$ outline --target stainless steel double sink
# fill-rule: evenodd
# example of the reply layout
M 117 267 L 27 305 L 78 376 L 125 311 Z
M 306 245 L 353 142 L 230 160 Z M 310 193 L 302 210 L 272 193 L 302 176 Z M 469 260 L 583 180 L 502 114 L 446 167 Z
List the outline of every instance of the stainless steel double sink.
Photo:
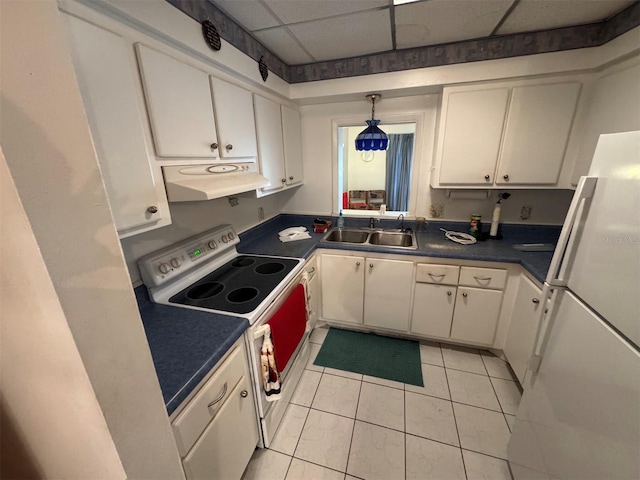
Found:
M 344 228 L 333 228 L 320 240 L 323 242 L 356 245 L 376 246 L 395 249 L 416 250 L 418 246 L 414 231 L 405 231 L 398 229 L 366 229 Z

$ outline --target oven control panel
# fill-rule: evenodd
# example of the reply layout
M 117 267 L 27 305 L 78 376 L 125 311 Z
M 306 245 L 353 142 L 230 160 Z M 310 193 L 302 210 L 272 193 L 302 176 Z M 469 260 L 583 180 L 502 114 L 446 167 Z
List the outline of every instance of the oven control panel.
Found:
M 217 258 L 221 258 L 230 251 L 235 252 L 235 246 L 239 241 L 238 236 L 231 225 L 223 225 L 189 238 L 170 246 L 152 253 L 142 258 L 138 261 L 143 281 L 147 287 L 154 287 L 159 286 L 175 277 L 185 274 L 193 270 L 205 262 L 214 262 Z

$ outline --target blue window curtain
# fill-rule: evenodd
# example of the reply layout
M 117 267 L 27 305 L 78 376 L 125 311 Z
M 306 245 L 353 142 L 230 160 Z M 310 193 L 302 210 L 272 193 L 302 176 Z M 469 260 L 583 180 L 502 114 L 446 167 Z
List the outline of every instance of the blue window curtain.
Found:
M 388 134 L 389 142 L 386 157 L 386 185 L 385 183 L 386 195 L 387 209 L 393 211 L 407 211 L 408 207 L 414 139 L 414 134 Z

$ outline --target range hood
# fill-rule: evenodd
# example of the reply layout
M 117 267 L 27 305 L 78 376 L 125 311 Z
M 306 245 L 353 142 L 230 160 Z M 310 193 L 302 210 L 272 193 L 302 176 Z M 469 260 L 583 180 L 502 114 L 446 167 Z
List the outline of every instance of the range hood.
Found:
M 258 173 L 255 163 L 240 163 L 236 164 L 214 164 L 179 166 L 167 166 L 162 168 L 169 202 L 204 201 L 258 189 L 269 185 L 269 180 Z

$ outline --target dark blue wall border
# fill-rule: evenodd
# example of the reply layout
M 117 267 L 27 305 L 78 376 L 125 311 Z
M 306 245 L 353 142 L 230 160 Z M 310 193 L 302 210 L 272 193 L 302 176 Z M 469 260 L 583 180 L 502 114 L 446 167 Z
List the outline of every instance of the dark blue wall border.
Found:
M 222 38 L 257 61 L 263 54 L 269 70 L 289 83 L 300 83 L 429 67 L 514 57 L 599 46 L 640 25 L 640 0 L 605 22 L 529 33 L 498 36 L 426 47 L 407 49 L 330 61 L 293 66 L 289 66 L 215 6 L 207 1 L 199 0 L 165 0 L 199 22 L 208 19 L 214 23 Z

